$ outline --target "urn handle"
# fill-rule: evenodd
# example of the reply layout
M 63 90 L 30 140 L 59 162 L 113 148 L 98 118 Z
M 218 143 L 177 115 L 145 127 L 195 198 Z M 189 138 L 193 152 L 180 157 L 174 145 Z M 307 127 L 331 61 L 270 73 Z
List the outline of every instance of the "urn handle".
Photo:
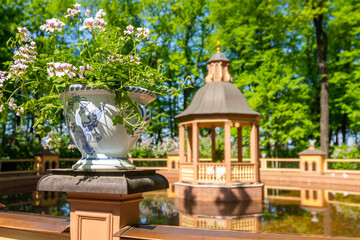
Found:
M 140 111 L 140 113 L 144 122 L 146 122 L 144 126 L 139 127 L 135 129 L 134 134 L 135 135 L 140 135 L 148 125 L 151 119 L 151 112 L 150 108 L 146 105 L 138 104 Z

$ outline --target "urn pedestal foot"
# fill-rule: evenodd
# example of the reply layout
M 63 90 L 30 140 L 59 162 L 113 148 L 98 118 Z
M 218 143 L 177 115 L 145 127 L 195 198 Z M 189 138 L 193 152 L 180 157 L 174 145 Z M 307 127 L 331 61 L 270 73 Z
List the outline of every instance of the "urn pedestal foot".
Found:
M 75 163 L 72 167 L 72 169 L 77 170 L 133 170 L 137 167 L 129 161 L 129 160 L 125 158 L 121 159 L 117 158 L 105 158 L 103 159 L 81 159 Z

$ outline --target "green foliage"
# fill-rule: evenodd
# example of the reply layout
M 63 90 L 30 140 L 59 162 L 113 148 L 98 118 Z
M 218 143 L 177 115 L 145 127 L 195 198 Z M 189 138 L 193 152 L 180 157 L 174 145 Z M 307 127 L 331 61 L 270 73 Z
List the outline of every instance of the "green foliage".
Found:
M 292 168 L 299 169 L 299 162 L 279 162 L 271 161 L 267 161 L 267 168 Z
M 319 7 L 320 0 L 308 1 L 286 0 L 249 0 L 224 2 L 219 0 L 207 1 L 182 0 L 178 1 L 168 0 L 120 1 L 102 0 L 104 1 L 85 0 L 80 3 L 87 5 L 93 15 L 99 9 L 104 9 L 109 30 L 116 31 L 116 26 L 123 30 L 127 25 L 146 26 L 152 30 L 149 41 L 138 44 L 137 54 L 141 54 L 142 61 L 152 68 L 156 68 L 158 60 L 163 58 L 162 77 L 178 81 L 165 82 L 166 89 L 179 88 L 184 81 L 193 87 L 175 95 L 163 95 L 150 105 L 153 117 L 147 132 L 156 146 L 168 137 L 172 138 L 178 134 L 177 122 L 174 117 L 188 105 L 197 89 L 203 85 L 206 72 L 206 62 L 215 51 L 217 39 L 221 41 L 221 49 L 231 61 L 229 70 L 236 86 L 243 92 L 251 107 L 263 116 L 260 129 L 261 151 L 268 157 L 297 157 L 297 153 L 307 148 L 309 139 L 319 139 L 320 99 L 320 88 L 321 80 L 317 63 L 316 35 L 313 21 L 315 16 L 324 15 L 323 28 L 328 37 L 328 50 L 327 61 L 329 75 L 330 145 L 342 145 L 352 139 L 360 146 L 360 91 L 360 63 L 359 58 L 360 36 L 360 3 L 356 0 L 324 0 L 324 5 Z M 77 36 L 70 35 L 71 27 L 64 28 L 64 35 L 54 38 L 59 47 L 56 52 L 52 42 L 45 41 L 48 36 L 38 29 L 46 20 L 54 17 L 63 19 L 67 8 L 76 3 L 72 0 L 60 1 L 35 0 L 31 1 L 3 1 L 2 3 L 0 19 L 0 51 L 1 71 L 7 67 L 4 63 L 11 60 L 12 53 L 5 45 L 7 39 L 16 34 L 16 27 L 23 25 L 29 29 L 36 40 L 39 54 L 52 54 L 56 57 L 67 56 L 73 53 L 73 64 L 88 56 L 86 52 L 80 52 L 88 47 L 101 50 L 104 54 L 112 51 L 118 40 L 115 34 L 108 38 L 100 34 L 97 39 L 104 45 L 98 46 L 87 34 L 88 46 L 84 41 L 67 51 L 59 45 L 70 46 L 76 42 Z M 58 137 L 66 132 L 61 130 L 63 121 L 61 111 L 56 111 L 52 108 L 61 104 L 58 98 L 49 98 L 34 91 L 29 94 L 37 100 L 25 106 L 25 97 L 15 97 L 15 102 L 29 110 L 33 104 L 45 106 L 38 131 L 45 133 L 49 131 L 50 125 L 42 123 L 55 115 L 58 120 L 52 122 L 54 130 L 58 131 Z M 39 110 L 32 112 L 26 111 L 21 120 L 12 112 L 2 112 L 1 120 L 2 149 L 5 149 L 7 139 L 15 137 L 15 129 L 20 126 L 28 133 L 34 133 L 34 118 L 39 116 Z M 101 55 L 95 55 L 97 70 L 88 75 L 88 79 L 96 80 L 99 75 L 105 80 L 111 80 L 111 76 L 121 79 L 130 77 L 118 66 L 113 68 L 101 64 Z M 33 89 L 44 88 L 51 90 L 51 81 L 41 85 L 34 82 Z M 244 128 L 244 147 L 248 144 L 249 129 Z M 123 50 L 129 55 L 133 44 L 125 44 Z M 45 68 L 32 69 L 46 77 Z M 56 92 L 65 88 L 62 82 L 58 80 Z M 139 151 L 138 156 L 149 156 L 149 153 Z M 120 124 L 123 120 L 120 115 L 114 122 Z M 35 139 L 37 135 L 27 135 L 28 139 Z M 109 82 L 109 89 L 111 84 L 121 84 L 121 82 Z M 150 72 L 138 77 L 149 77 Z M 99 86 L 97 81 L 93 81 L 93 86 Z M 9 94 L 5 92 L 2 96 L 8 98 Z M 208 156 L 210 151 L 206 150 L 203 154 Z M 138 66 L 133 65 L 135 73 Z M 76 28 L 76 19 L 72 23 Z
M 212 37 L 212 43 L 218 38 L 224 47 L 223 48 L 232 61 L 230 69 L 236 85 L 242 90 L 250 106 L 261 114 L 263 118 L 260 123 L 261 139 L 261 144 L 269 157 L 277 157 L 294 156 L 306 147 L 310 136 L 318 136 L 317 130 L 318 124 L 314 123 L 309 104 L 311 102 L 310 89 L 306 82 L 306 78 L 298 72 L 295 54 L 300 53 L 298 36 L 294 35 L 292 21 L 297 20 L 287 13 L 286 3 L 281 1 L 249 1 L 233 2 L 223 5 L 221 1 L 214 1 L 211 6 L 212 12 L 212 19 L 218 24 L 217 34 Z
M 135 30 L 132 26 L 128 26 L 126 30 L 115 27 L 104 28 L 106 24 L 100 11 L 92 18 L 81 17 L 79 13 L 66 19 L 60 18 L 68 24 L 53 18 L 40 27 L 40 30 L 50 33 L 45 38 L 50 45 L 50 52 L 40 54 L 42 47 L 36 47 L 36 42 L 32 39 L 31 34 L 26 28 L 19 28 L 15 38 L 10 38 L 8 44 L 14 51 L 14 63 L 9 63 L 9 74 L 2 73 L 1 80 L 6 82 L 3 90 L 2 107 L 7 108 L 5 111 L 15 110 L 19 116 L 27 112 L 35 113 L 35 121 L 36 133 L 45 136 L 49 130 L 59 123 L 58 115 L 61 111 L 63 105 L 59 94 L 68 89 L 70 85 L 79 84 L 95 88 L 103 88 L 116 93 L 116 102 L 124 113 L 114 119 L 113 124 L 123 124 L 127 127 L 129 134 L 133 133 L 134 129 L 144 124 L 141 120 L 140 112 L 136 103 L 128 97 L 128 91 L 123 87 L 128 86 L 140 86 L 152 90 L 161 95 L 173 93 L 177 91 L 163 82 L 171 81 L 163 75 L 161 62 L 159 61 L 154 68 L 141 64 L 139 46 L 144 39 L 149 35 L 149 29 L 140 27 Z M 74 37 L 74 30 L 77 37 L 70 44 L 58 40 L 66 36 Z M 15 103 L 13 96 L 19 96 L 22 101 Z M 70 35 L 63 34 L 63 27 L 70 31 Z
M 149 63 L 153 63 L 155 59 L 162 58 L 167 64 L 165 69 L 167 78 L 182 80 L 195 88 L 184 89 L 181 95 L 172 95 L 161 97 L 155 102 L 151 106 L 154 117 L 148 128 L 148 133 L 159 141 L 168 133 L 171 138 L 177 135 L 177 121 L 173 118 L 181 112 L 190 101 L 197 88 L 203 84 L 205 64 L 209 57 L 205 51 L 206 40 L 212 29 L 212 25 L 209 24 L 208 7 L 208 1 L 204 0 L 197 1 L 193 0 L 176 1 L 172 0 L 145 0 L 141 2 L 142 10 L 142 15 L 145 22 L 148 22 L 150 29 L 154 32 L 145 51 L 148 52 L 148 59 Z M 169 86 L 175 87 L 179 84 L 175 82 L 169 82 Z
M 4 136 L 2 140 L 2 148 L 0 148 L 0 153 L 1 159 L 24 159 L 33 158 L 36 152 L 40 151 L 43 148 L 40 144 L 38 139 L 31 137 L 31 134 L 27 134 L 24 129 L 18 128 L 15 132 L 13 136 Z M 4 169 L 4 165 L 3 167 L 2 169 Z M 22 169 L 25 170 L 27 169 Z
M 345 144 L 344 144 L 340 146 L 335 146 L 332 153 L 331 158 L 338 159 L 359 159 L 360 157 L 360 150 L 358 146 L 354 144 L 349 146 Z M 356 170 L 360 170 L 360 163 L 358 162 L 329 162 L 328 164 L 328 168 L 331 169 Z
M 336 159 L 359 159 L 360 157 L 360 151 L 359 146 L 358 146 L 355 144 L 348 146 L 345 144 L 340 145 L 342 146 L 335 146 L 332 153 L 331 158 Z

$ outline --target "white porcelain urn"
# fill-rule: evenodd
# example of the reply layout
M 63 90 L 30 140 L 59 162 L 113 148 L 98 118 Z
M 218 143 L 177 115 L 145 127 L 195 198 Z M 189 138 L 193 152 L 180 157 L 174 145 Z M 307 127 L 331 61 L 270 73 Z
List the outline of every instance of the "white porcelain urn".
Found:
M 144 128 L 136 128 L 133 135 L 128 134 L 126 128 L 120 124 L 113 125 L 112 119 L 120 113 L 119 107 L 115 103 L 115 94 L 103 89 L 93 88 L 87 87 L 83 85 L 72 85 L 66 92 L 62 94 L 66 123 L 70 136 L 82 155 L 82 158 L 71 167 L 76 170 L 112 170 L 135 169 L 135 166 L 127 158 L 128 153 L 137 141 Z M 145 128 L 150 121 L 151 116 L 151 112 L 147 104 L 155 100 L 156 96 L 154 93 L 142 88 L 136 87 L 126 87 L 130 92 L 129 97 L 138 104 L 143 119 L 146 123 Z

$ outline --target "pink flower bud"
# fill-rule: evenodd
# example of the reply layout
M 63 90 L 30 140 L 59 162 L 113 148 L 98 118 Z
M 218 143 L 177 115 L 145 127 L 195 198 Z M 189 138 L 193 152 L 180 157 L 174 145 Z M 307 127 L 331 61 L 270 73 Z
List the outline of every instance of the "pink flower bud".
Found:
M 85 15 L 87 18 L 90 14 L 90 10 L 88 9 L 86 9 Z
M 77 9 L 75 10 L 79 10 L 79 7 L 82 5 L 77 3 L 73 6 Z

